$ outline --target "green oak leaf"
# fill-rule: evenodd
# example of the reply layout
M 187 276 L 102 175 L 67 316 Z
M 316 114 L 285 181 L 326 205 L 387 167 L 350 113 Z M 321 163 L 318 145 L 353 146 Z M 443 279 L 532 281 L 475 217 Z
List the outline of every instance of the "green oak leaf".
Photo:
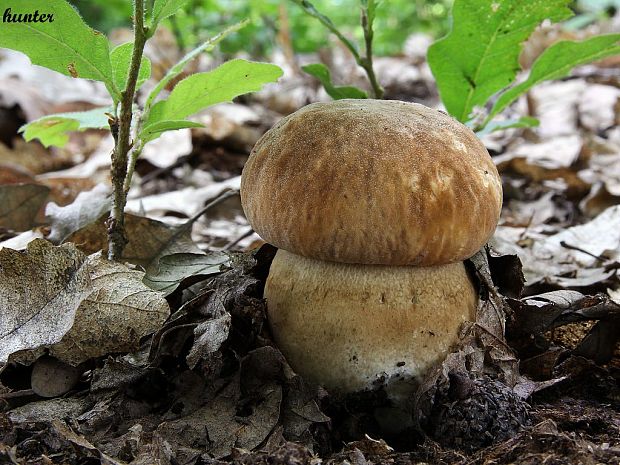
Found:
M 114 48 L 110 54 L 113 81 L 117 89 L 121 91 L 125 90 L 128 78 L 129 71 L 133 50 L 133 42 L 128 42 Z M 140 88 L 143 83 L 151 76 L 151 61 L 143 55 L 136 85 L 136 90 Z
M 496 101 L 485 121 L 487 123 L 521 95 L 537 84 L 546 80 L 562 78 L 567 75 L 574 67 L 610 56 L 620 54 L 620 34 L 607 34 L 593 37 L 580 42 L 574 41 L 559 41 L 547 48 L 536 60 L 533 64 L 527 79 L 503 92 Z
M 26 54 L 34 64 L 40 65 L 68 76 L 83 78 L 104 82 L 113 95 L 118 93 L 112 82 L 109 41 L 103 34 L 89 27 L 74 8 L 64 0 L 20 0 L 6 5 L 3 11 L 10 10 L 10 14 L 32 14 L 36 11 L 52 14 L 53 22 L 38 22 L 4 23 L 0 28 L 0 47 L 16 50 Z
M 155 0 L 153 7 L 151 27 L 154 29 L 160 21 L 169 17 L 175 14 L 179 10 L 186 4 L 188 0 Z
M 188 53 L 177 63 L 171 68 L 150 93 L 145 104 L 145 108 L 150 108 L 154 100 L 165 87 L 175 78 L 181 73 L 187 64 L 203 52 L 210 51 L 223 39 L 230 34 L 237 31 L 249 24 L 249 21 L 246 19 L 227 28 L 213 37 L 209 39 Z
M 303 66 L 302 70 L 311 75 L 319 80 L 325 89 L 329 96 L 335 100 L 348 98 L 359 99 L 363 99 L 368 98 L 367 93 L 358 88 L 353 86 L 335 86 L 332 82 L 329 69 L 323 63 L 312 64 Z
M 187 128 L 205 127 L 203 124 L 186 120 L 163 120 L 147 126 L 140 134 L 140 138 L 145 142 L 152 140 L 160 136 L 163 132 Z
M 484 105 L 491 96 L 512 83 L 520 69 L 518 59 L 522 49 L 522 44 L 543 20 L 559 21 L 571 17 L 572 11 L 567 7 L 571 0 L 455 0 L 452 13 L 453 21 L 452 28 L 448 35 L 433 44 L 428 50 L 428 61 L 439 88 L 442 100 L 448 112 L 462 122 L 469 120 L 473 107 Z
M 230 101 L 237 96 L 259 90 L 267 83 L 276 81 L 282 74 L 282 70 L 277 66 L 272 64 L 247 61 L 242 59 L 236 59 L 224 63 L 212 71 L 193 74 L 179 82 L 174 88 L 167 99 L 154 103 L 143 129 L 148 130 L 148 126 L 158 122 L 169 120 L 181 120 L 214 104 Z
M 67 133 L 73 131 L 82 131 L 86 129 L 109 129 L 108 118 L 105 113 L 113 111 L 111 107 L 103 107 L 81 112 L 74 112 L 55 114 L 45 116 L 31 122 L 21 127 L 19 131 L 23 134 L 25 140 L 28 141 L 38 138 L 45 147 L 54 146 L 63 147 L 68 142 L 69 138 Z

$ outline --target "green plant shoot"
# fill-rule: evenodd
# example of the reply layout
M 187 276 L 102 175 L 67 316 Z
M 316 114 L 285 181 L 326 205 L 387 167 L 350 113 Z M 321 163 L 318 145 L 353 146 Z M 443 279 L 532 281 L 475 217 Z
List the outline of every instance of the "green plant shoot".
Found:
M 209 72 L 192 75 L 180 81 L 167 98 L 155 101 L 163 89 L 182 72 L 186 64 L 203 52 L 211 50 L 222 38 L 246 25 L 247 20 L 232 26 L 186 55 L 155 87 L 147 98 L 145 106 L 141 111 L 134 105 L 136 92 L 151 75 L 151 63 L 143 54 L 144 47 L 162 20 L 174 15 L 188 0 L 154 0 L 151 12 L 146 10 L 145 0 L 134 0 L 134 40 L 114 48 L 103 34 L 89 27 L 74 8 L 64 0 L 22 0 L 12 7 L 14 14 L 25 14 L 38 10 L 53 15 L 53 22 L 9 23 L 0 28 L 0 47 L 17 50 L 27 55 L 32 62 L 74 78 L 86 78 L 104 83 L 112 101 L 111 106 L 88 111 L 48 115 L 25 125 L 20 129 L 26 140 L 39 139 L 46 146 L 67 144 L 69 131 L 82 131 L 89 128 L 110 129 L 116 144 L 111 155 L 114 202 L 108 226 L 109 236 L 109 259 L 119 259 L 127 240 L 124 229 L 124 208 L 136 161 L 146 144 L 167 131 L 201 125 L 186 118 L 213 104 L 232 100 L 236 96 L 261 89 L 264 84 L 276 81 L 283 73 L 276 65 L 240 60 L 230 61 Z
M 291 0 L 297 4 L 309 15 L 315 18 L 326 28 L 335 35 L 350 52 L 358 65 L 363 68 L 368 78 L 374 98 L 382 99 L 384 92 L 375 75 L 373 64 L 373 52 L 372 48 L 374 33 L 373 26 L 376 10 L 376 0 L 360 0 L 361 16 L 361 23 L 364 35 L 365 51 L 364 56 L 359 52 L 357 46 L 342 34 L 336 25 L 325 15 L 319 12 L 315 6 L 308 0 Z M 344 98 L 366 98 L 367 96 L 365 92 L 352 86 L 336 87 L 332 82 L 328 71 L 313 64 L 310 69 L 302 68 L 308 73 L 319 79 L 330 96 L 335 99 Z

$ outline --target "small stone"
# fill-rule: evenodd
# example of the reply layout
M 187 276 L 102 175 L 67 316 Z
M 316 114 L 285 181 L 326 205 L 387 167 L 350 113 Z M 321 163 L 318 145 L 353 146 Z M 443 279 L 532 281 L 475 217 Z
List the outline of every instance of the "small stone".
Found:
M 35 394 L 48 398 L 61 396 L 69 391 L 76 385 L 80 375 L 80 371 L 77 368 L 67 364 L 55 358 L 47 356 L 42 356 L 34 364 L 31 376 L 31 387 Z

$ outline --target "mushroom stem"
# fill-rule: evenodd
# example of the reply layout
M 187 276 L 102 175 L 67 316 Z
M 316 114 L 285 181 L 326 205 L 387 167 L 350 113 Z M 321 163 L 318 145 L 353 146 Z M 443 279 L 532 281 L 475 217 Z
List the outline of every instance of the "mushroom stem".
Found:
M 395 382 L 412 392 L 428 369 L 442 361 L 459 339 L 459 329 L 463 322 L 474 319 L 478 296 L 462 262 L 430 267 L 343 264 L 307 258 L 280 249 L 273 261 L 265 289 L 270 323 L 274 338 L 293 369 L 310 381 L 323 385 L 330 391 L 345 393 L 375 388 L 384 383 L 388 388 Z

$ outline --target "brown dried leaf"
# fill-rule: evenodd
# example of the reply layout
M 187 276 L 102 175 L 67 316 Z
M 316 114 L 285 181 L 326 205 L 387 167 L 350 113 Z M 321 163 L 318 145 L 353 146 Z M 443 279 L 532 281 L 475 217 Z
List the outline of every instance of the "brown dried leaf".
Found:
M 12 185 L 0 185 L 0 227 L 20 231 L 28 230 L 36 224 L 35 220 L 39 211 L 45 202 L 50 190 L 48 187 L 36 184 L 16 184 Z
M 71 163 L 71 155 L 65 152 L 50 152 L 37 142 L 27 142 L 20 137 L 16 137 L 13 141 L 13 146 L 11 149 L 0 142 L 0 159 L 5 163 L 9 163 L 21 166 L 34 174 L 39 174 L 60 169 Z
M 26 254 L 4 248 L 0 252 L 0 264 L 4 272 L 0 275 L 0 307 L 4 309 L 4 317 L 0 322 L 0 361 L 6 362 L 10 355 L 12 360 L 29 363 L 35 360 L 45 347 L 53 357 L 74 366 L 90 358 L 98 357 L 108 353 L 135 350 L 141 337 L 154 331 L 168 316 L 168 305 L 161 294 L 151 290 L 142 283 L 143 272 L 129 270 L 124 264 L 106 261 L 99 256 L 84 257 L 71 243 L 56 247 L 46 241 L 38 239 L 30 242 Z
M 543 282 L 565 288 L 581 288 L 608 281 L 617 275 L 617 270 L 610 265 L 620 260 L 620 205 L 609 208 L 589 222 L 561 230 L 555 234 L 545 235 L 534 230 L 528 231 L 517 228 L 499 227 L 493 239 L 493 248 L 503 254 L 517 254 L 523 264 L 523 272 L 528 286 Z M 519 241 L 515 237 L 523 236 Z
M 229 313 L 225 314 L 197 325 L 194 329 L 194 342 L 189 353 L 186 358 L 187 364 L 191 369 L 195 368 L 199 361 L 207 358 L 220 349 L 221 345 L 227 340 L 231 324 L 231 317 Z
M 260 395 L 252 399 L 242 399 L 238 375 L 220 393 L 216 398 L 187 416 L 177 420 L 161 423 L 157 429 L 158 433 L 178 448 L 194 449 L 197 455 L 205 451 L 215 458 L 221 458 L 230 454 L 234 447 L 253 449 L 262 443 L 277 424 L 282 396 L 282 388 L 275 384 L 264 384 Z
M 0 165 L 0 185 L 15 184 L 25 184 L 34 182 L 34 177 L 25 169 L 19 165 L 11 163 L 2 162 Z
M 47 186 L 51 189 L 50 196 L 50 201 L 54 202 L 61 207 L 66 206 L 74 202 L 81 192 L 93 190 L 99 184 L 92 178 L 68 177 L 59 177 L 53 176 L 53 172 L 48 176 L 38 176 L 37 179 L 40 183 Z
M 108 261 L 98 254 L 88 257 L 87 261 L 90 271 L 92 291 L 82 302 L 76 313 L 72 327 L 64 336 L 60 342 L 49 347 L 49 353 L 60 360 L 73 365 L 78 364 L 89 359 L 117 352 L 128 352 L 136 350 L 142 337 L 155 331 L 169 315 L 169 307 L 162 294 L 150 289 L 141 282 L 145 273 L 127 268 L 124 264 Z
M 10 355 L 18 351 L 52 345 L 60 341 L 71 327 L 77 310 L 83 300 L 93 290 L 85 256 L 70 243 L 57 247 L 42 239 L 36 239 L 28 245 L 26 252 L 19 252 L 5 248 L 0 251 L 0 307 L 4 316 L 0 320 L 0 363 L 7 361 Z
M 110 190 L 105 184 L 100 184 L 89 191 L 80 193 L 72 204 L 60 208 L 55 202 L 50 202 L 46 207 L 46 216 L 51 227 L 51 231 L 47 238 L 54 243 L 61 243 L 69 236 L 82 228 L 87 226 L 96 221 L 111 209 L 111 201 Z
M 200 254 L 204 253 L 194 244 L 191 238 L 191 229 L 185 225 L 177 226 L 171 226 L 159 221 L 126 213 L 125 218 L 126 233 L 129 240 L 122 258 L 128 262 L 142 266 L 146 268 L 151 264 L 155 263 L 159 258 L 176 253 L 193 253 Z M 108 215 L 103 215 L 96 221 L 82 228 L 65 238 L 65 242 L 73 242 L 83 251 L 88 254 L 100 251 L 107 253 L 108 242 L 107 229 L 105 225 Z
M 620 317 L 620 305 L 611 300 L 607 295 L 601 294 L 594 296 L 587 296 L 575 291 L 567 290 L 560 290 L 527 297 L 521 300 L 507 299 L 514 312 L 515 321 L 511 327 L 512 332 L 532 334 L 542 334 L 548 330 L 568 323 L 596 319 L 610 319 Z

